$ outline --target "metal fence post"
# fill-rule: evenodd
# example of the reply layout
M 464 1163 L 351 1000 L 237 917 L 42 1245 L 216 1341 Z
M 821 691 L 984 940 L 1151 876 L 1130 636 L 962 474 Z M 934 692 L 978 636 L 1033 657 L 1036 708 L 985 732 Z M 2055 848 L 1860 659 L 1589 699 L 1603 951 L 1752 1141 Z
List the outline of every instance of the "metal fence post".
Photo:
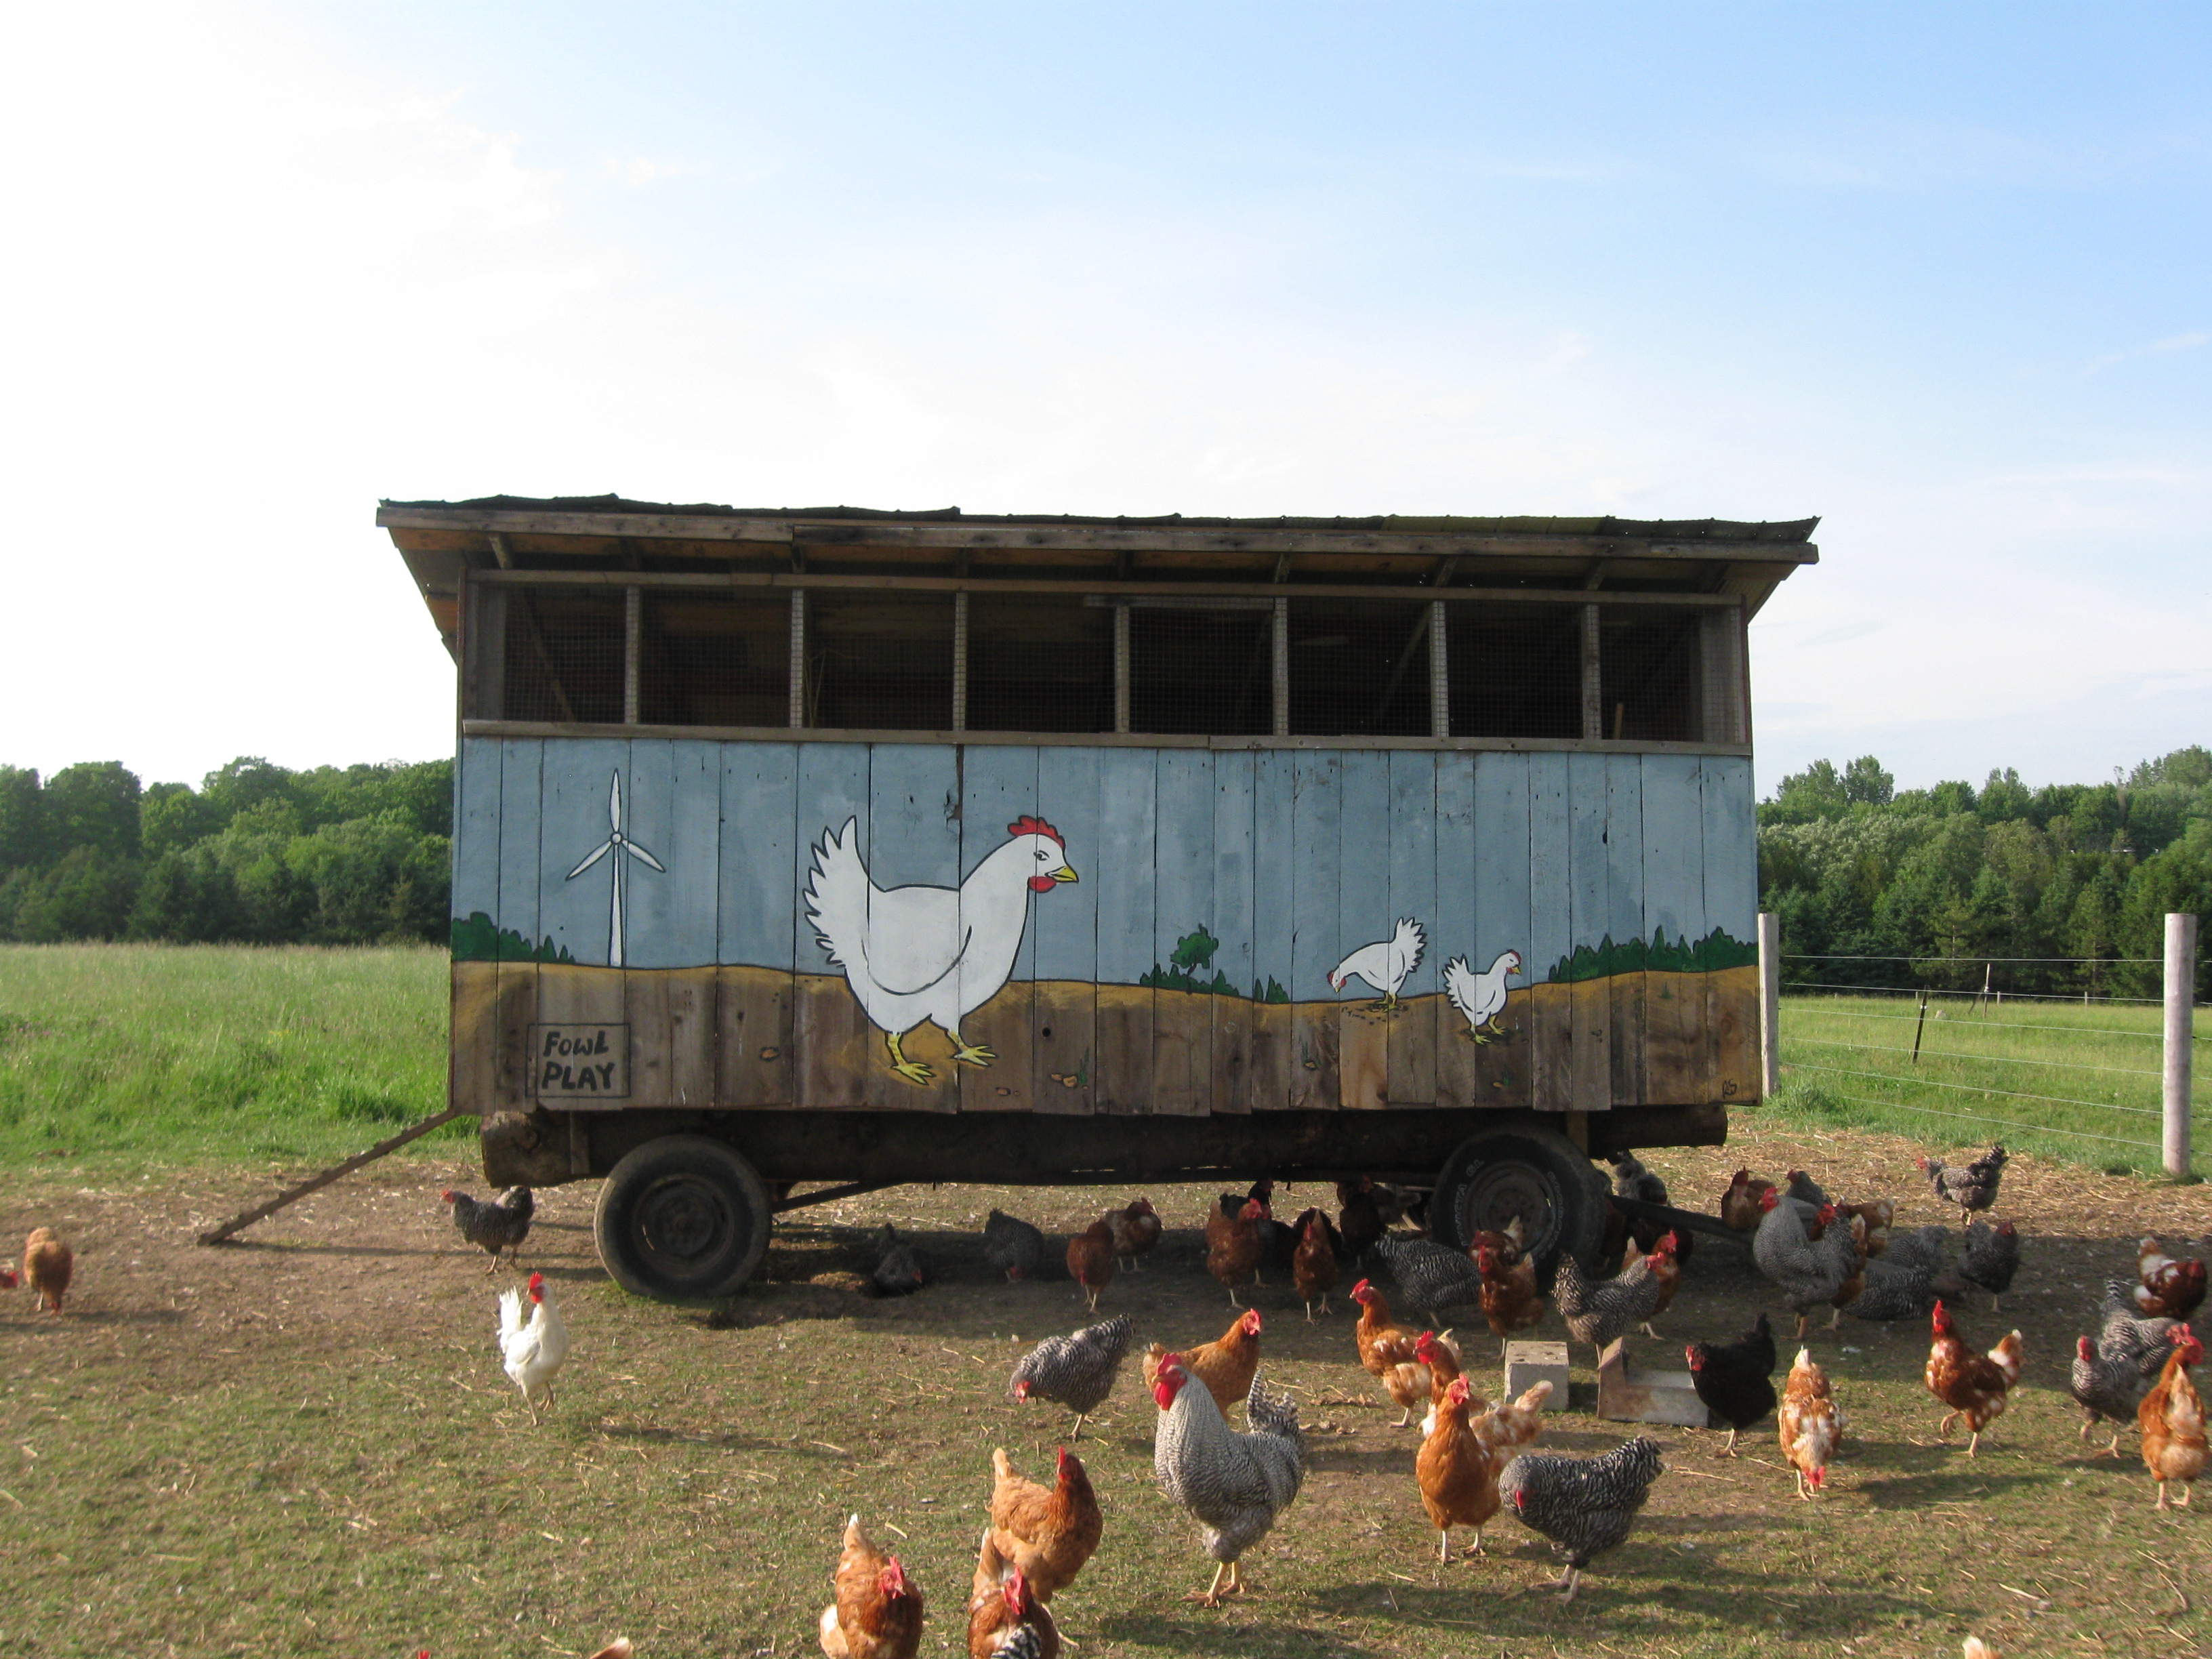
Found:
M 2171 1177 L 2187 1178 L 2191 1170 L 2191 1106 L 2192 1020 L 2198 918 L 2193 914 L 2171 913 L 2166 918 L 2164 965 L 2163 1146 L 2165 1170 Z
M 1757 919 L 1758 948 L 1760 975 L 1760 1008 L 1762 1097 L 1772 1095 L 1778 1090 L 1779 1079 L 1779 999 L 1781 957 L 1779 918 L 1777 913 L 1760 913 Z

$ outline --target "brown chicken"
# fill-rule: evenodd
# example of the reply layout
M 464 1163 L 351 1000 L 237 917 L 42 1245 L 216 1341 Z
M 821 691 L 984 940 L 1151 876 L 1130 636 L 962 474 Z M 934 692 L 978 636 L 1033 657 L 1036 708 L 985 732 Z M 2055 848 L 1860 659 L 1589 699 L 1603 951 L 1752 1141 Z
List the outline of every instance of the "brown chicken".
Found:
M 1038 1600 L 1045 1601 L 1074 1579 L 1100 1542 L 1103 1519 L 1087 1474 L 1079 1460 L 1064 1448 L 1059 1450 L 1054 1486 L 1048 1489 L 1015 1473 L 1002 1447 L 992 1453 L 995 1482 L 990 1505 L 991 1542 L 1001 1557 L 1020 1569 Z
M 1255 1279 L 1263 1249 L 1257 1225 L 1265 1214 L 1265 1206 L 1255 1200 L 1248 1200 L 1236 1219 L 1224 1214 L 1218 1204 L 1210 1206 L 1206 1216 L 1207 1267 L 1210 1273 L 1226 1288 L 1232 1304 L 1241 1306 L 1237 1291 Z
M 72 1279 L 74 1256 L 70 1247 L 48 1227 L 41 1226 L 28 1234 L 21 1265 L 23 1281 L 38 1297 L 44 1310 L 58 1315 L 62 1311 L 63 1299 Z
M 1460 1374 L 1458 1352 L 1447 1343 L 1438 1340 L 1433 1332 L 1423 1331 L 1417 1334 L 1413 1358 L 1386 1368 L 1381 1379 L 1394 1402 L 1401 1406 L 1403 1414 L 1395 1427 L 1407 1426 L 1417 1407 L 1425 1408 L 1440 1384 L 1446 1384 Z
M 1468 1553 L 1482 1553 L 1482 1527 L 1498 1512 L 1500 1501 L 1491 1460 L 1469 1425 L 1470 1389 L 1465 1376 L 1453 1378 L 1439 1395 L 1416 1459 L 1416 1475 L 1424 1510 L 1439 1533 L 1439 1559 L 1447 1562 L 1450 1559 L 1449 1529 L 1455 1525 L 1474 1528 L 1474 1540 Z
M 1838 1205 L 1838 1215 L 1847 1221 L 1853 1217 L 1863 1218 L 1865 1225 L 1863 1255 L 1868 1258 L 1880 1257 L 1886 1251 L 1897 1206 L 1893 1200 L 1879 1199 L 1861 1203 Z
M 1809 1502 L 1824 1486 L 1826 1468 L 1840 1443 L 1844 1422 L 1823 1370 L 1810 1357 L 1809 1348 L 1802 1348 L 1789 1374 L 1777 1414 L 1780 1447 L 1794 1469 L 1798 1496 Z
M 1003 1558 L 988 1530 L 982 1537 L 969 1604 L 968 1645 L 970 1659 L 996 1659 L 1025 1627 L 1033 1633 L 1036 1659 L 1057 1659 L 1061 1644 L 1050 1609 L 1037 1596 L 1021 1570 Z
M 1109 1227 L 1117 1261 L 1125 1258 L 1133 1270 L 1141 1269 L 1140 1257 L 1150 1251 L 1157 1243 L 1161 1231 L 1161 1222 L 1149 1199 L 1140 1196 L 1121 1210 L 1109 1211 L 1102 1218 Z
M 1096 1313 L 1099 1294 L 1110 1284 L 1117 1271 L 1112 1234 L 1107 1223 L 1103 1219 L 1095 1222 L 1083 1232 L 1070 1238 L 1065 1256 L 1068 1273 L 1087 1296 L 1090 1311 Z
M 1762 1199 L 1765 1193 L 1774 1190 L 1773 1182 L 1753 1177 L 1748 1169 L 1739 1169 L 1733 1176 L 1729 1187 L 1720 1200 L 1717 1213 L 1725 1224 L 1740 1232 L 1755 1231 L 1763 1216 Z
M 1520 1261 L 1525 1250 L 1525 1230 L 1522 1218 L 1516 1215 L 1504 1230 L 1477 1229 L 1468 1249 L 1469 1259 L 1474 1259 L 1477 1251 L 1486 1247 L 1491 1249 L 1501 1267 L 1511 1268 Z
M 1482 1278 L 1480 1304 L 1491 1331 L 1504 1342 L 1515 1332 L 1531 1328 L 1541 1322 L 1547 1305 L 1537 1285 L 1534 1259 L 1524 1257 L 1516 1263 L 1507 1263 L 1485 1244 L 1475 1247 L 1475 1262 Z
M 836 1602 L 823 1610 L 819 1623 L 819 1643 L 829 1659 L 915 1659 L 923 1629 L 924 1606 L 921 1592 L 905 1577 L 897 1558 L 884 1554 L 868 1539 L 856 1514 L 850 1518 L 844 1534 L 842 1553 L 834 1576 Z
M 1363 1310 L 1354 1333 L 1362 1366 L 1379 1381 L 1391 1365 L 1415 1361 L 1419 1329 L 1394 1322 L 1387 1298 L 1367 1279 L 1362 1279 L 1349 1293 Z
M 2009 1391 L 2020 1376 L 2023 1345 L 2018 1330 L 2012 1331 L 1985 1355 L 1976 1352 L 1957 1334 L 1948 1310 L 1939 1299 L 1932 1313 L 1933 1340 L 1925 1373 L 1926 1386 L 1949 1410 L 1938 1426 L 1938 1439 L 1946 1437 L 1953 1423 L 1963 1418 L 1970 1430 L 1969 1455 L 1978 1455 L 1978 1436 L 2006 1410 Z
M 2159 1379 L 2137 1409 L 2144 1463 L 2158 1486 L 2157 1509 L 2166 1509 L 2167 1485 L 2179 1481 L 2184 1489 L 2177 1507 L 2190 1507 L 2194 1481 L 2203 1474 L 2207 1461 L 2207 1426 L 2203 1405 L 2188 1370 L 2203 1355 L 2203 1344 L 2184 1325 L 2176 1333 L 2177 1339 Z
M 1322 1313 L 1328 1313 L 1328 1295 L 1339 1279 L 1339 1266 L 1324 1218 L 1317 1212 L 1309 1216 L 1292 1256 L 1291 1268 L 1294 1287 L 1305 1304 L 1309 1322 L 1313 1322 L 1315 1301 L 1320 1301 Z
M 1247 1310 L 1218 1340 L 1182 1351 L 1183 1369 L 1204 1383 L 1225 1417 L 1232 1403 L 1241 1405 L 1246 1399 L 1259 1364 L 1262 1316 L 1257 1309 Z M 1148 1389 L 1158 1386 L 1160 1364 L 1169 1352 L 1159 1343 L 1151 1344 L 1143 1359 L 1143 1375 Z
M 2155 1237 L 2147 1236 L 2139 1243 L 2138 1266 L 2141 1285 L 2133 1297 L 2141 1316 L 2188 1319 L 2204 1300 L 2207 1288 L 2207 1266 L 2202 1260 L 2179 1260 L 2167 1254 Z
M 1493 1477 L 1501 1473 L 1520 1448 L 1532 1443 L 1539 1437 L 1545 1404 L 1555 1390 L 1551 1381 L 1539 1381 L 1512 1401 L 1501 1403 L 1472 1421 L 1473 1432 L 1490 1459 Z

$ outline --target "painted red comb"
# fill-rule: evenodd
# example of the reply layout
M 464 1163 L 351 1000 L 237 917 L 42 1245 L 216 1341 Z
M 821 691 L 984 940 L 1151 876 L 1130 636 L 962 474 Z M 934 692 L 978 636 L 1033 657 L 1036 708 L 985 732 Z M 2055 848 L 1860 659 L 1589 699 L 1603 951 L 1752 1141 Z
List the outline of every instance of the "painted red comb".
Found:
M 1008 826 L 1008 834 L 1012 836 L 1039 835 L 1049 837 L 1065 848 L 1065 840 L 1059 831 L 1041 817 L 1031 815 L 1024 815 L 1016 822 Z

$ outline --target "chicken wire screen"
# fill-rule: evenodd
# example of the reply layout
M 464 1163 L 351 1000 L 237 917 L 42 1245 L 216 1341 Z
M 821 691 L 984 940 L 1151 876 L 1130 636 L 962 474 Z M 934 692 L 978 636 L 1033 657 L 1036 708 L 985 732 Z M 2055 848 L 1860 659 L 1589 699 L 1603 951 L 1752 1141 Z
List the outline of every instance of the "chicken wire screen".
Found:
M 1291 734 L 1426 736 L 1431 728 L 1428 602 L 1293 599 L 1288 604 L 1289 729 Z
M 1638 609 L 1601 611 L 1600 652 L 1603 734 L 1611 738 L 1650 741 L 1694 741 L 1701 736 L 1702 687 L 1698 612 Z
M 1273 732 L 1273 616 L 1271 601 L 1259 600 L 1242 608 L 1130 606 L 1129 727 L 1133 732 L 1263 735 Z
M 788 597 L 734 598 L 678 590 L 646 590 L 642 592 L 639 650 L 640 720 L 645 723 L 694 726 L 781 726 L 787 723 L 790 608 Z
M 1454 736 L 1576 738 L 1581 736 L 1581 607 L 1519 605 L 1484 605 L 1469 602 L 1447 606 L 1449 729 Z
M 819 727 L 891 730 L 946 731 L 951 729 L 955 606 L 951 594 L 849 596 L 842 592 L 813 590 L 807 596 L 805 629 L 805 726 Z
M 624 599 L 620 590 L 517 586 L 506 590 L 501 713 L 507 720 L 566 723 L 619 723 L 623 718 L 624 668 Z
M 1113 611 L 1085 604 L 1081 597 L 974 594 L 969 595 L 967 636 L 966 723 L 969 729 L 989 732 L 1097 732 L 1115 729 Z

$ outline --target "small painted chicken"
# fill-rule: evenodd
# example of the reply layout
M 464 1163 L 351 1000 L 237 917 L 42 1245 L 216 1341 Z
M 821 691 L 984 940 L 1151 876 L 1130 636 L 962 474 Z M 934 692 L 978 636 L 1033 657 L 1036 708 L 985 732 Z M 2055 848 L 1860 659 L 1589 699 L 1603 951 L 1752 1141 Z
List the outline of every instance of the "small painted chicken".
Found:
M 2002 1294 L 2008 1290 L 2019 1267 L 2020 1241 L 2014 1222 L 2008 1219 L 1999 1221 L 1994 1228 L 1981 1221 L 1971 1222 L 1966 1234 L 1960 1276 L 1970 1284 L 1990 1291 L 1992 1313 L 1999 1310 Z
M 1262 1315 L 1254 1308 L 1243 1313 L 1220 1338 L 1182 1352 L 1183 1368 L 1206 1386 L 1225 1416 L 1231 1405 L 1243 1402 L 1247 1397 L 1260 1360 Z M 1146 1387 L 1157 1388 L 1160 1368 L 1170 1352 L 1156 1342 L 1150 1346 L 1142 1363 Z
M 898 1297 L 913 1293 L 925 1284 L 925 1273 L 920 1257 L 911 1245 L 899 1240 L 892 1225 L 887 1223 L 878 1240 L 879 1256 L 870 1279 L 875 1291 L 880 1297 Z
M 1395 1322 L 1387 1297 L 1365 1278 L 1356 1284 L 1349 1294 L 1363 1309 L 1354 1334 L 1362 1366 L 1380 1382 L 1389 1366 L 1415 1361 L 1419 1329 Z
M 983 1255 L 988 1264 L 1003 1272 L 1009 1282 L 1036 1277 L 1044 1260 L 1046 1245 L 1043 1232 L 1030 1223 L 994 1209 L 988 1213 L 983 1231 Z
M 2177 1259 L 2166 1253 L 2156 1237 L 2145 1237 L 2139 1244 L 2138 1268 L 2141 1285 L 2132 1296 L 2136 1307 L 2144 1316 L 2188 1319 L 2205 1299 L 2208 1271 L 2204 1261 Z
M 1010 1381 L 1010 1394 L 1018 1403 L 1040 1398 L 1062 1406 L 1078 1413 L 1070 1439 L 1079 1438 L 1085 1420 L 1110 1394 L 1131 1340 L 1133 1322 L 1126 1314 L 1105 1322 L 1042 1341 L 1018 1361 Z
M 2012 1331 L 1985 1355 L 1975 1352 L 1957 1333 L 1948 1310 L 1938 1300 L 1932 1314 L 1933 1340 L 1924 1376 L 1928 1389 L 1950 1409 L 1937 1427 L 1938 1439 L 1946 1437 L 1952 1425 L 1963 1418 L 1970 1430 L 1969 1455 L 1978 1455 L 1978 1435 L 2005 1412 L 2011 1388 L 2018 1382 L 2022 1361 L 2022 1340 L 2018 1330 Z
M 2137 1409 L 2182 1327 L 2163 1321 L 2148 1352 L 2129 1348 L 2124 1342 L 2118 1352 L 2107 1354 L 2086 1335 L 2077 1338 L 2075 1358 L 2069 1370 L 2069 1391 L 2086 1413 L 2079 1437 L 2087 1443 L 2099 1423 L 2108 1419 L 2115 1425 L 2104 1455 L 2118 1455 L 2119 1425 L 2135 1422 Z
M 1713 1413 L 1730 1425 L 1724 1455 L 1734 1457 L 1738 1435 L 1776 1409 L 1778 1399 L 1770 1379 L 1778 1359 L 1767 1316 L 1762 1311 L 1753 1327 L 1736 1340 L 1724 1344 L 1691 1343 L 1685 1350 L 1696 1396 Z
M 534 1214 L 534 1194 L 530 1188 L 520 1186 L 509 1189 L 495 1203 L 480 1200 L 465 1193 L 449 1188 L 441 1193 L 441 1200 L 452 1206 L 453 1222 L 464 1240 L 489 1253 L 486 1274 L 496 1271 L 502 1249 L 512 1257 L 526 1240 Z
M 1439 1560 L 1450 1559 L 1449 1531 L 1454 1525 L 1474 1528 L 1474 1540 L 1468 1553 L 1482 1553 L 1482 1528 L 1500 1509 L 1496 1473 L 1469 1425 L 1471 1391 L 1466 1377 L 1460 1376 L 1445 1386 L 1431 1413 L 1416 1462 L 1417 1483 L 1425 1510 L 1439 1534 Z
M 1525 1257 L 1511 1267 L 1503 1267 L 1486 1244 L 1476 1246 L 1476 1265 L 1482 1281 L 1479 1301 L 1490 1330 L 1504 1342 L 1515 1332 L 1529 1328 L 1542 1322 L 1547 1304 L 1537 1286 L 1534 1261 Z
M 2136 1413 L 2145 1466 L 2158 1486 L 2157 1509 L 2166 1509 L 2168 1486 L 2179 1482 L 2184 1488 L 2177 1506 L 2190 1507 L 2194 1481 L 2203 1474 L 2207 1461 L 2207 1424 L 2203 1403 L 2190 1376 L 2190 1368 L 2203 1357 L 2203 1346 L 2186 1325 L 2179 1328 L 2157 1383 L 2148 1392 Z
M 1679 1279 L 1680 1267 L 1673 1259 L 1674 1234 L 1662 1235 L 1651 1255 L 1640 1259 L 1609 1280 L 1589 1281 L 1571 1252 L 1560 1254 L 1553 1285 L 1553 1297 L 1572 1338 L 1601 1350 L 1628 1331 L 1639 1326 L 1650 1335 L 1650 1321 Z
M 867 1536 L 855 1512 L 845 1529 L 842 1551 L 834 1577 L 835 1602 L 823 1611 L 819 1623 L 819 1644 L 830 1659 L 915 1659 L 923 1628 L 924 1604 L 920 1590 L 906 1577 L 898 1559 L 880 1551 Z
M 1337 1182 L 1336 1190 L 1340 1206 L 1337 1224 L 1340 1243 L 1340 1259 L 1358 1264 L 1382 1236 L 1385 1227 L 1373 1195 L 1371 1177 L 1363 1176 L 1355 1180 Z
M 1241 1556 L 1263 1537 L 1298 1493 L 1304 1470 L 1304 1453 L 1295 1404 L 1289 1395 L 1274 1393 L 1256 1376 L 1245 1401 L 1249 1432 L 1231 1431 L 1207 1389 L 1194 1386 L 1178 1356 L 1168 1355 L 1153 1394 L 1161 1413 L 1155 1439 L 1155 1474 L 1166 1495 L 1200 1522 L 1205 1548 L 1218 1564 L 1209 1589 L 1191 1598 L 1208 1606 L 1218 1605 L 1221 1595 L 1242 1593 Z
M 1293 1285 L 1305 1305 L 1309 1323 L 1314 1320 L 1314 1305 L 1317 1300 L 1324 1315 L 1330 1312 L 1328 1298 L 1339 1277 L 1338 1258 L 1329 1236 L 1333 1230 L 1325 1214 L 1314 1209 L 1304 1218 L 1291 1264 Z
M 1938 1198 L 1960 1208 L 1962 1224 L 1973 1212 L 1986 1211 L 1995 1204 L 2002 1170 L 2009 1158 L 2002 1144 L 1993 1144 L 1989 1152 L 1961 1168 L 1948 1167 L 1942 1160 L 1917 1156 L 1915 1164 L 1928 1177 Z
M 70 1245 L 49 1227 L 34 1228 L 27 1237 L 21 1264 L 21 1281 L 33 1292 L 42 1310 L 58 1316 L 62 1312 L 64 1298 L 73 1279 L 74 1253 Z
M 1780 1449 L 1793 1468 L 1799 1498 L 1810 1501 L 1824 1486 L 1826 1469 L 1839 1446 L 1845 1425 L 1823 1370 L 1812 1359 L 1808 1348 L 1802 1348 L 1786 1381 L 1777 1417 Z
M 561 1316 L 545 1292 L 543 1273 L 532 1273 L 526 1291 L 532 1310 L 526 1322 L 522 1312 L 525 1293 L 511 1288 L 501 1292 L 499 1300 L 500 1323 L 499 1340 L 505 1373 L 521 1389 L 535 1425 L 539 1421 L 538 1396 L 542 1391 L 548 1409 L 554 1404 L 553 1382 L 569 1355 L 569 1339 Z
M 1523 1454 L 1513 1459 L 1498 1479 L 1498 1494 L 1517 1519 L 1552 1540 L 1553 1549 L 1567 1557 L 1566 1572 L 1550 1587 L 1565 1589 L 1564 1602 L 1571 1602 L 1578 1589 L 1581 1575 L 1591 1559 L 1622 1544 L 1662 1467 L 1659 1445 L 1639 1436 L 1597 1457 L 1586 1459 Z
M 1717 1212 L 1725 1224 L 1738 1232 L 1753 1232 L 1759 1227 L 1763 1213 L 1762 1200 L 1765 1194 L 1775 1191 L 1772 1182 L 1755 1178 L 1747 1168 L 1736 1170 L 1720 1200 Z
M 1117 1270 L 1110 1225 L 1103 1218 L 1069 1240 L 1066 1251 L 1066 1262 L 1070 1277 L 1074 1279 L 1086 1297 L 1090 1312 L 1096 1313 L 1099 1296 L 1112 1281 Z
M 1328 976 L 1332 989 L 1340 992 L 1352 977 L 1363 978 L 1382 998 L 1369 1006 L 1382 1012 L 1395 1011 L 1398 1006 L 1398 993 L 1407 977 L 1417 969 L 1425 951 L 1425 930 L 1417 920 L 1399 918 L 1390 939 L 1366 945 L 1346 956 Z
M 1375 1257 L 1399 1285 L 1406 1305 L 1427 1310 L 1433 1322 L 1443 1324 L 1440 1315 L 1446 1308 L 1479 1306 L 1482 1280 L 1474 1263 L 1459 1251 L 1425 1240 L 1386 1234 L 1375 1246 Z
M 1265 1216 L 1264 1206 L 1248 1198 L 1234 1220 L 1224 1215 L 1218 1205 L 1209 1207 L 1206 1224 L 1208 1271 L 1227 1291 L 1232 1305 L 1241 1306 L 1237 1291 L 1254 1280 L 1264 1249 L 1256 1225 Z
M 1061 1644 L 1054 1616 L 1017 1566 L 1002 1558 L 988 1529 L 982 1535 L 969 1598 L 968 1640 L 970 1659 L 1018 1659 L 1032 1651 L 1038 1659 L 1057 1659 Z
M 1021 1571 L 1038 1600 L 1046 1601 L 1075 1578 L 1100 1543 L 1103 1516 L 1087 1474 L 1079 1460 L 1064 1448 L 1058 1451 L 1054 1486 L 1048 1489 L 1015 1473 L 1003 1448 L 994 1449 L 994 1486 L 990 1503 L 991 1542 L 1001 1557 Z
M 1133 1270 L 1141 1270 L 1141 1258 L 1155 1246 L 1161 1232 L 1161 1222 L 1149 1199 L 1140 1195 L 1123 1209 L 1108 1212 L 1104 1218 L 1112 1234 L 1114 1251 L 1117 1261 L 1126 1261 Z
M 1466 957 L 1455 957 L 1447 961 L 1442 976 L 1446 998 L 1468 1024 L 1462 1035 L 1479 1046 L 1494 1041 L 1504 1030 L 1495 1024 L 1507 1005 L 1509 991 L 1507 978 L 1522 971 L 1522 958 L 1517 951 L 1507 951 L 1494 958 L 1490 969 L 1480 974 L 1474 973 Z

